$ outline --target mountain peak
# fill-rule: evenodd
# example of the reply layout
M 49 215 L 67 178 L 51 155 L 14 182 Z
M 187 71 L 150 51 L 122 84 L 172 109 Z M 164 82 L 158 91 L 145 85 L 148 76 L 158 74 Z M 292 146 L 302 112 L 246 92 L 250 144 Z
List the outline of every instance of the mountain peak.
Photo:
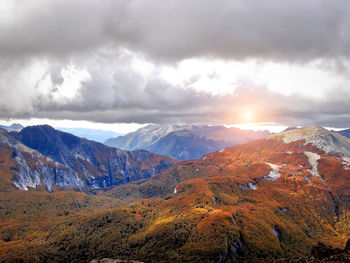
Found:
M 0 128 L 4 129 L 8 131 L 13 131 L 17 132 L 24 128 L 25 127 L 18 123 L 14 123 L 10 126 L 0 125 Z
M 275 139 L 282 139 L 284 143 L 290 143 L 295 141 L 304 140 L 306 144 L 310 143 L 318 148 L 328 154 L 338 154 L 346 157 L 350 157 L 350 139 L 343 136 L 333 131 L 331 131 L 319 126 L 310 126 L 280 133 L 269 137 Z

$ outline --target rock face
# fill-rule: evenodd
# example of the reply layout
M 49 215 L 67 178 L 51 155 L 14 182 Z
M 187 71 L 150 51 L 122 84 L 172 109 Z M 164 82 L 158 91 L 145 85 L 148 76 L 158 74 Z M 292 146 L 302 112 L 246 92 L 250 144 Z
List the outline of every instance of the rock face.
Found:
M 0 130 L 0 147 L 11 153 L 12 158 L 16 164 L 13 168 L 16 171 L 12 181 L 17 188 L 24 190 L 28 190 L 28 187 L 36 187 L 40 185 L 45 185 L 47 191 L 51 191 L 53 184 L 61 188 L 67 188 L 67 187 L 83 189 L 84 185 L 83 181 L 68 167 L 55 161 L 24 145 L 14 138 L 4 130 Z
M 20 132 L 6 133 L 3 129 L 2 134 L 2 144 L 8 144 L 13 148 L 14 154 L 14 158 L 17 164 L 16 173 L 12 181 L 18 188 L 26 190 L 30 187 L 34 187 L 43 184 L 49 192 L 53 185 L 63 188 L 75 187 L 81 189 L 101 189 L 132 181 L 150 177 L 166 169 L 177 161 L 170 158 L 153 154 L 144 150 L 130 151 L 125 151 L 103 145 L 103 144 L 80 138 L 65 132 L 58 131 L 49 126 L 46 125 L 42 126 L 35 126 L 24 128 Z
M 235 128 L 227 128 L 223 126 L 203 126 L 181 125 L 150 125 L 136 131 L 120 137 L 110 139 L 105 142 L 105 144 L 127 150 L 144 149 L 158 154 L 170 156 L 179 160 L 194 159 L 202 157 L 203 155 L 220 149 L 229 146 L 250 141 L 256 139 L 268 136 L 270 133 L 266 131 L 258 131 L 260 132 L 242 130 Z

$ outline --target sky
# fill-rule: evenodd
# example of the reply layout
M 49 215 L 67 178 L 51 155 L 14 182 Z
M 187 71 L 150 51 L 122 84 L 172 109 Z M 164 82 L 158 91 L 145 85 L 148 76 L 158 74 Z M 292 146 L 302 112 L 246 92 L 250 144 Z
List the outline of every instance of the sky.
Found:
M 339 128 L 350 127 L 350 29 L 350 0 L 295 0 L 291 1 L 269 0 L 171 0 L 167 1 L 153 0 L 112 0 L 33 0 L 29 1 L 11 0 L 1 0 L 0 8 L 0 124 L 19 122 L 25 125 L 47 123 L 59 127 L 76 127 L 108 129 L 123 133 L 129 132 L 149 123 L 219 124 L 252 128 L 318 125 Z

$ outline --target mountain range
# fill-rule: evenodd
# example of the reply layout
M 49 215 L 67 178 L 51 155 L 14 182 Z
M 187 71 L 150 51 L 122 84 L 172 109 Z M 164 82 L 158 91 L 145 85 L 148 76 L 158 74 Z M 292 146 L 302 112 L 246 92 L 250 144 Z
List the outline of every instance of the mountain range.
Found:
M 305 258 L 319 242 L 336 248 L 334 254 L 345 258 L 349 255 L 342 251 L 350 235 L 350 139 L 317 126 L 292 130 L 209 153 L 199 159 L 180 162 L 154 176 L 104 189 L 93 193 L 58 189 L 52 193 L 32 188 L 28 191 L 16 190 L 13 184 L 10 192 L 0 191 L 1 209 L 0 237 L 1 241 L 0 252 L 5 262 L 23 261 L 28 262 L 87 262 L 93 259 L 110 258 L 151 262 L 271 262 L 276 259 L 285 259 L 278 262 L 293 262 L 293 257 Z M 0 148 L 0 178 L 10 178 L 16 170 L 9 160 L 13 159 L 9 144 L 16 145 L 12 140 Z M 42 143 L 49 139 L 41 135 L 43 142 L 33 140 L 25 141 L 22 137 L 30 138 L 31 130 L 25 131 L 14 140 L 20 140 L 42 151 Z M 71 163 L 63 156 L 57 158 L 55 149 L 47 153 L 64 163 Z M 69 140 L 68 147 L 76 153 L 74 141 Z M 45 126 L 41 128 L 53 136 L 51 129 Z M 63 143 L 59 137 L 53 137 L 59 145 Z M 26 222 L 24 228 L 19 222 Z M 43 219 L 50 218 L 50 222 Z
M 106 146 L 102 144 L 75 136 L 71 134 L 59 131 L 47 125 L 40 126 L 30 126 L 22 129 L 18 132 L 8 132 L 4 130 L 0 130 L 0 146 L 11 154 L 14 165 L 13 169 L 15 173 L 12 179 L 14 185 L 20 189 L 28 190 L 28 187 L 36 187 L 43 184 L 48 191 L 52 191 L 52 186 L 57 186 L 61 188 L 76 188 L 83 190 L 101 189 L 124 183 L 131 181 L 150 177 L 169 167 L 177 161 L 167 157 L 153 154 L 144 150 L 130 151 L 126 151 Z
M 269 131 L 255 131 L 243 130 L 236 128 L 227 128 L 223 126 L 211 126 L 181 125 L 149 125 L 135 131 L 119 137 L 106 140 L 105 144 L 126 150 L 144 149 L 157 154 L 169 156 L 180 160 L 197 159 L 210 152 L 212 152 L 228 146 L 246 142 L 271 135 Z

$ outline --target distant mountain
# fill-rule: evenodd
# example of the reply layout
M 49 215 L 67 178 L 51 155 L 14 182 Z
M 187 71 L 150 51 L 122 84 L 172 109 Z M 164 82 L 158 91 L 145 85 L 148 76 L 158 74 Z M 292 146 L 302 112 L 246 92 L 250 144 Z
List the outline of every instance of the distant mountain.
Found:
M 25 127 L 20 124 L 16 123 L 15 123 L 9 126 L 0 125 L 0 128 L 2 128 L 8 131 L 19 131 Z
M 70 133 L 76 136 L 103 143 L 104 142 L 108 139 L 113 137 L 117 137 L 125 134 L 118 133 L 111 131 L 97 129 L 77 128 L 68 128 L 58 127 L 60 128 L 56 128 L 56 129 L 61 131 Z
M 267 131 L 253 131 L 243 130 L 236 128 L 227 128 L 223 126 L 206 126 L 184 125 L 149 125 L 135 131 L 120 137 L 109 139 L 104 144 L 127 150 L 144 149 L 158 154 L 170 156 L 180 160 L 193 159 L 197 159 L 210 152 L 212 152 L 222 148 L 264 137 L 272 134 Z
M 102 189 L 131 181 L 137 180 L 150 177 L 166 169 L 176 162 L 176 161 L 168 157 L 157 155 L 144 150 L 126 151 L 106 146 L 100 143 L 77 137 L 71 134 L 59 131 L 47 125 L 40 126 L 30 126 L 23 129 L 19 132 L 6 133 L 3 129 L 1 132 L 2 136 L 0 143 L 2 145 L 10 145 L 10 149 L 14 152 L 14 160 L 17 164 L 13 182 L 19 189 L 26 189 L 30 186 L 35 187 L 39 185 L 44 185 L 49 192 L 54 185 L 64 188 L 76 187 L 83 190 L 96 189 Z
M 299 128 L 294 126 L 292 127 L 288 127 L 281 132 L 285 132 L 297 129 Z
M 336 132 L 340 134 L 343 136 L 350 138 L 350 129 L 347 129 L 338 131 Z

